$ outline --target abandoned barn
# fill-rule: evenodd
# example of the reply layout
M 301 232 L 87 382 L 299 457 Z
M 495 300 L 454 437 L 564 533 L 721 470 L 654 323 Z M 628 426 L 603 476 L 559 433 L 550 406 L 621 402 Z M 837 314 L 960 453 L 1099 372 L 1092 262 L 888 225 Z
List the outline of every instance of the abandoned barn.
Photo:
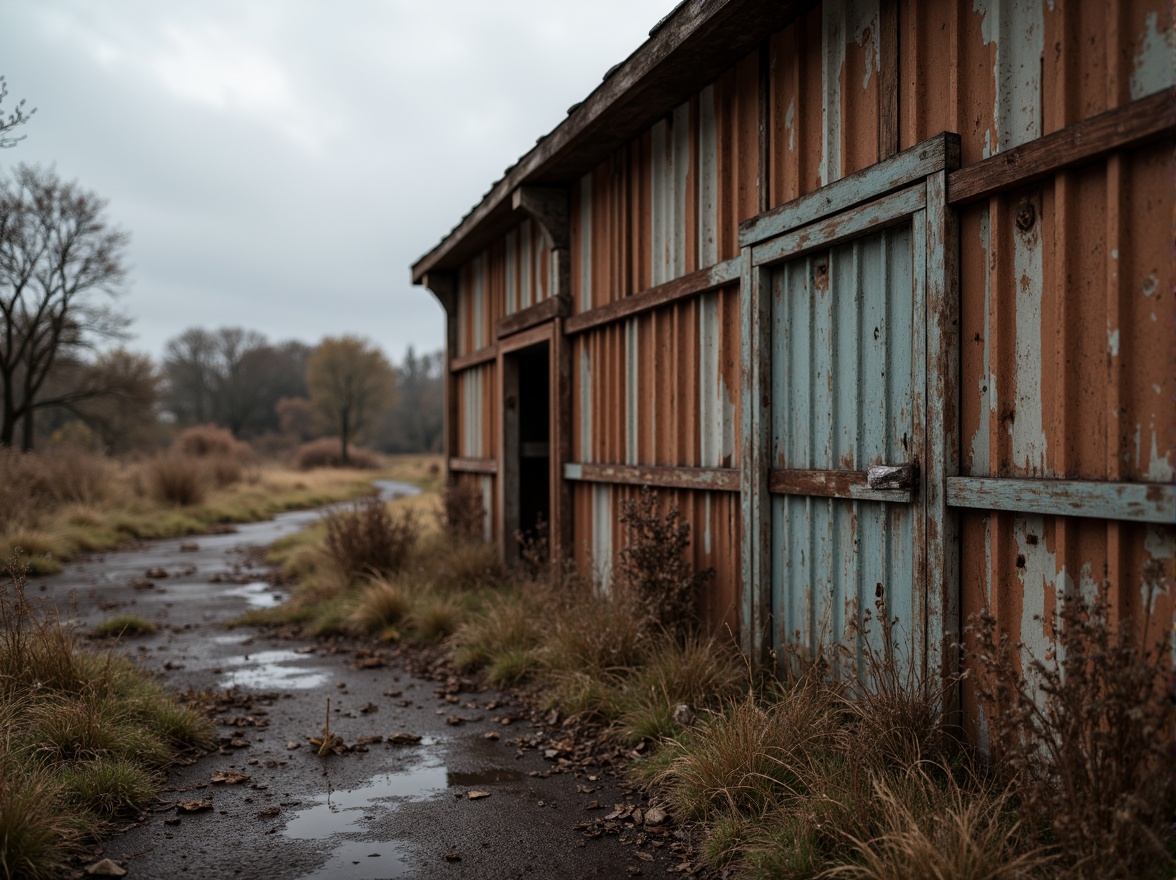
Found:
M 1058 594 L 1109 583 L 1117 613 L 1141 619 L 1151 582 L 1173 579 L 1176 542 L 1176 309 L 1173 302 L 1174 130 L 1172 7 L 1169 0 L 824 0 L 687 0 L 502 178 L 411 272 L 446 308 L 448 335 L 447 449 L 449 478 L 477 485 L 484 498 L 486 533 L 511 557 L 517 531 L 548 521 L 554 546 L 604 575 L 622 536 L 621 502 L 650 484 L 692 524 L 694 563 L 717 571 L 702 604 L 713 626 L 730 625 L 753 655 L 784 644 L 837 641 L 850 618 L 884 597 L 916 662 L 929 671 L 953 669 L 962 626 L 972 612 L 989 606 L 1012 638 L 1043 649 Z M 1158 597 L 1152 626 L 1171 626 L 1172 601 Z

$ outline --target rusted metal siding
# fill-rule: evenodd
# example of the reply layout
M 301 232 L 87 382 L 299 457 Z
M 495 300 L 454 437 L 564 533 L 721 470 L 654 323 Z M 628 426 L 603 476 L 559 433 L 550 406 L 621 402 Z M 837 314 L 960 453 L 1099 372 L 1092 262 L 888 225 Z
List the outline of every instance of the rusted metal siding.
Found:
M 737 494 L 663 489 L 658 491 L 658 505 L 663 514 L 672 507 L 678 508 L 682 520 L 691 524 L 691 545 L 687 558 L 699 570 L 714 568 L 715 575 L 699 598 L 702 616 L 716 632 L 738 632 L 738 616 L 740 552 L 739 503 Z M 591 565 L 604 584 L 608 584 L 615 552 L 624 546 L 625 533 L 620 518 L 624 500 L 638 498 L 639 487 L 585 483 L 576 483 L 573 490 L 574 524 L 574 549 L 577 562 L 586 568 Z
M 481 459 L 496 457 L 498 413 L 498 394 L 496 368 L 493 362 L 464 370 L 457 374 L 458 399 L 458 449 L 451 453 L 461 458 Z
M 464 355 L 481 350 L 494 342 L 496 337 L 495 325 L 499 319 L 545 300 L 551 295 L 552 253 L 549 243 L 538 225 L 527 218 L 497 242 L 461 267 L 458 273 L 457 309 L 459 330 L 457 355 Z
M 692 96 L 671 106 L 644 132 L 568 182 L 571 281 L 570 382 L 572 462 L 640 467 L 757 468 L 738 441 L 752 362 L 739 369 L 741 285 L 717 282 L 638 311 L 624 305 L 740 254 L 738 223 L 827 187 L 944 131 L 957 132 L 964 169 L 1172 86 L 1171 7 L 1156 0 L 1068 3 L 1051 0 L 831 0 L 813 6 Z M 1119 613 L 1139 617 L 1145 573 L 1155 563 L 1176 579 L 1176 525 L 1130 521 L 1142 500 L 1159 487 L 1170 493 L 1176 462 L 1176 336 L 1172 255 L 1172 142 L 1170 137 L 1061 171 L 1048 170 L 1034 184 L 953 206 L 926 235 L 951 237 L 950 262 L 939 267 L 953 285 L 947 324 L 927 329 L 953 336 L 952 363 L 928 364 L 928 405 L 946 425 L 941 465 L 958 480 L 1034 481 L 1017 496 L 1006 482 L 991 486 L 1004 511 L 961 503 L 933 525 L 945 552 L 959 563 L 959 608 L 942 606 L 953 627 L 985 604 L 994 608 L 1011 636 L 1043 651 L 1049 635 L 1038 618 L 1053 608 L 1059 591 L 1084 589 L 1108 580 Z M 547 261 L 523 254 L 524 233 L 521 225 L 461 271 L 460 353 L 493 343 L 493 321 L 524 303 L 522 265 L 537 279 Z M 799 527 L 851 549 L 862 519 L 874 518 L 878 540 L 829 559 L 862 605 L 866 556 L 896 557 L 885 541 L 907 541 L 901 523 L 885 526 L 884 503 L 858 501 L 818 521 L 780 508 L 803 503 L 775 497 L 760 513 L 776 508 L 780 542 Z M 708 607 L 717 621 L 737 594 L 740 518 L 749 515 L 735 492 L 672 488 L 660 494 L 679 503 L 698 536 L 720 525 L 707 556 L 721 573 Z M 620 546 L 619 504 L 635 490 L 622 482 L 571 482 L 576 556 L 605 563 Z M 855 387 L 856 354 L 780 337 L 762 355 L 799 376 L 827 357 L 830 410 L 886 395 Z M 1078 516 L 1037 511 L 1024 499 L 1047 479 L 1091 481 L 1086 497 L 1104 498 Z M 873 422 L 847 419 L 836 441 L 866 443 Z M 1158 629 L 1172 621 L 1172 601 L 1164 595 L 1154 611 Z M 784 406 L 797 431 L 804 430 L 804 401 Z M 764 475 L 745 473 L 744 490 Z M 829 427 L 813 417 L 812 432 Z

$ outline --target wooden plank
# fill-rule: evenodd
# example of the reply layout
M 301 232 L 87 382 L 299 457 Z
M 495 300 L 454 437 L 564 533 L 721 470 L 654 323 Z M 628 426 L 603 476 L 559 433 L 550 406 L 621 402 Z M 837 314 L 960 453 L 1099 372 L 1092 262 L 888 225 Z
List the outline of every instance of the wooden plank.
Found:
M 448 461 L 449 471 L 454 472 L 488 474 L 496 474 L 498 470 L 496 458 L 468 458 L 450 457 Z
M 878 159 L 885 160 L 898 153 L 899 137 L 899 109 L 898 105 L 899 79 L 899 0 L 881 0 L 879 14 L 878 86 L 879 90 Z
M 952 506 L 989 510 L 1003 510 L 1024 513 L 1172 524 L 1176 523 L 1176 487 L 1170 484 L 1061 480 L 1021 480 L 992 478 L 952 477 L 947 479 L 947 503 Z
M 593 463 L 566 463 L 563 472 L 565 479 L 571 481 L 603 483 L 626 485 L 648 485 L 657 487 L 696 490 L 739 492 L 739 470 L 732 468 L 713 468 L 633 465 Z
M 840 242 L 897 224 L 925 206 L 925 185 L 920 183 L 858 208 L 849 210 L 769 240 L 752 248 L 752 263 L 757 266 L 794 258 L 812 250 L 830 247 Z
M 750 248 L 743 248 L 741 281 L 740 428 L 741 599 L 740 636 L 742 649 L 758 664 L 768 664 L 774 642 L 772 596 L 771 543 L 772 506 L 768 491 L 768 459 L 770 447 L 771 285 L 768 270 L 753 267 Z
M 912 489 L 871 489 L 868 485 L 868 471 L 781 469 L 771 469 L 768 479 L 768 489 L 771 494 L 816 496 L 869 501 L 881 501 L 893 503 L 911 503 L 915 497 Z
M 500 354 L 507 353 L 541 343 L 550 341 L 552 337 L 554 324 L 547 323 L 534 326 L 499 340 L 498 349 Z
M 570 310 L 570 302 L 566 296 L 553 296 L 534 305 L 498 319 L 495 326 L 495 337 L 500 339 L 568 314 Z
M 923 490 L 925 545 L 923 578 L 925 593 L 925 670 L 929 680 L 955 684 L 950 693 L 944 692 L 945 712 L 954 713 L 959 707 L 958 675 L 960 631 L 959 532 L 957 515 L 947 507 L 946 480 L 959 472 L 959 320 L 958 213 L 947 205 L 946 191 L 949 168 L 930 176 L 927 181 L 927 206 L 922 225 L 925 255 L 925 305 L 926 391 L 923 414 L 925 448 Z
M 1173 134 L 1176 130 L 1176 99 L 1169 89 L 1087 119 L 954 172 L 948 178 L 948 199 L 952 206 L 967 204 L 1004 190 L 1020 188 L 1051 175 L 1062 169 L 1090 163 L 1114 151 L 1135 147 Z
M 960 146 L 958 135 L 945 132 L 854 174 L 805 195 L 773 210 L 743 222 L 740 226 L 739 243 L 743 247 L 761 242 L 875 198 L 880 195 L 909 185 L 942 168 L 958 166 Z
M 455 373 L 496 360 L 497 354 L 497 347 L 494 343 L 481 349 L 453 358 L 449 362 L 449 373 Z M 452 322 L 456 325 L 456 319 Z
M 633 295 L 569 317 L 564 323 L 565 333 L 571 335 L 625 319 L 662 306 L 680 299 L 708 292 L 738 280 L 740 276 L 741 259 L 735 258 L 697 271 Z

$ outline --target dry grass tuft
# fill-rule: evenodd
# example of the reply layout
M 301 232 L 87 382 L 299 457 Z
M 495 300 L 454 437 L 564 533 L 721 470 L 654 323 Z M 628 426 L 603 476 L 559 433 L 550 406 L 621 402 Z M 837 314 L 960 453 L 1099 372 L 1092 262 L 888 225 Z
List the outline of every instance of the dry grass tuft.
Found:
M 350 615 L 348 621 L 355 629 L 367 633 L 381 633 L 400 623 L 412 608 L 413 598 L 401 585 L 384 578 L 376 578 L 360 590 L 355 606 Z
M 453 481 L 441 491 L 441 507 L 439 513 L 439 521 L 443 532 L 450 538 L 460 542 L 472 541 L 481 538 L 484 530 L 485 514 L 482 493 L 479 488 L 468 482 Z
M 102 638 L 111 638 L 132 637 L 154 633 L 158 628 L 154 623 L 136 615 L 128 614 L 121 614 L 106 619 L 97 624 L 94 630 L 94 636 Z
M 201 503 L 205 500 L 209 486 L 204 465 L 198 458 L 173 453 L 155 457 L 146 464 L 146 475 L 151 494 L 159 503 L 183 506 L 193 506 Z

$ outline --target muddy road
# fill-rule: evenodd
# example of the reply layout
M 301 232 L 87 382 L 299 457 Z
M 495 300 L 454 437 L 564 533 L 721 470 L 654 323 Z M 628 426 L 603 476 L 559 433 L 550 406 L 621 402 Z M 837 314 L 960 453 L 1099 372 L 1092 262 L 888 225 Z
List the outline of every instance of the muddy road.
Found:
M 248 548 L 267 544 L 316 520 L 317 512 L 297 512 L 221 534 L 150 542 L 122 552 L 91 557 L 30 584 L 30 594 L 54 599 L 86 631 L 116 613 L 133 613 L 161 625 L 154 635 L 125 640 L 120 646 L 173 688 L 216 692 L 217 751 L 170 771 L 161 804 L 103 843 L 104 853 L 124 867 L 131 878 L 548 878 L 675 876 L 682 857 L 673 827 L 639 799 L 605 772 L 582 763 L 566 731 L 533 722 L 530 711 L 507 695 L 455 678 L 432 680 L 412 675 L 391 649 L 283 639 L 248 628 L 230 628 L 227 623 L 248 608 L 274 605 L 285 597 L 268 584 Z M 345 746 L 321 758 L 308 738 L 321 735 L 330 699 L 330 729 Z M 410 486 L 387 484 L 385 492 L 416 491 Z

